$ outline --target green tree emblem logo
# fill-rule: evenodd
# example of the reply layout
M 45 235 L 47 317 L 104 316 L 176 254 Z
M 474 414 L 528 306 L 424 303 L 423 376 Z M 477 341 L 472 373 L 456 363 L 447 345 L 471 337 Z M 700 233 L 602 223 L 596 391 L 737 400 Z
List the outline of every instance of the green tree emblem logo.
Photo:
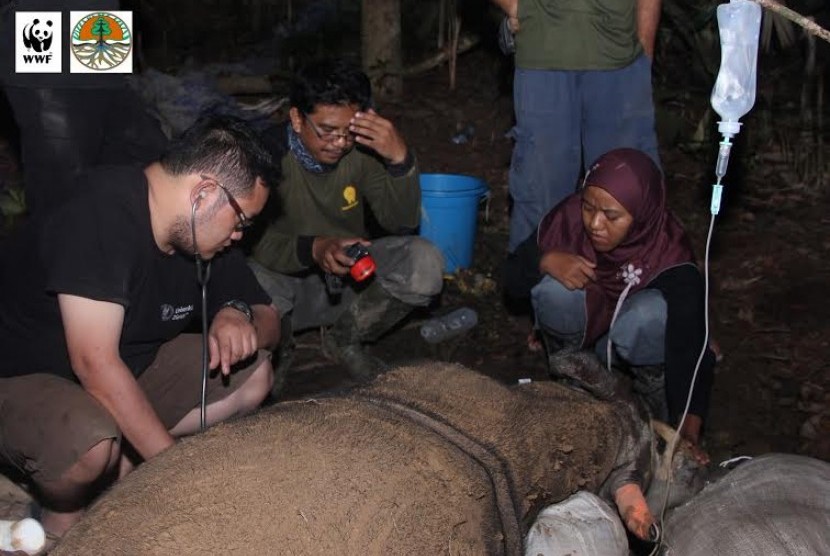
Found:
M 104 41 L 103 37 L 111 34 L 111 30 L 107 22 L 103 17 L 99 17 L 94 22 L 92 32 L 99 37 L 99 43 L 103 43 Z
M 130 30 L 124 21 L 116 15 L 106 12 L 95 12 L 81 18 L 73 29 L 72 38 L 72 51 L 75 58 L 85 66 L 95 70 L 106 71 L 116 67 L 126 60 L 132 47 L 132 36 Z

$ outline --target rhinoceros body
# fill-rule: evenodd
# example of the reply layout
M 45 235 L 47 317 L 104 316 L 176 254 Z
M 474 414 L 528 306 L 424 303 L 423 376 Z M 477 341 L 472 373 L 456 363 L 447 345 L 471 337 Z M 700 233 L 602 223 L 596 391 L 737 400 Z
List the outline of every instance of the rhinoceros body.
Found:
M 598 490 L 631 462 L 629 414 L 613 405 L 547 381 L 509 387 L 457 365 L 435 363 L 398 369 L 383 376 L 367 387 L 336 396 L 277 404 L 247 418 L 227 423 L 181 442 L 127 476 L 93 505 L 83 520 L 68 533 L 52 554 L 318 554 L 520 554 L 523 536 L 540 508 L 580 490 Z
M 741 465 L 704 489 L 686 504 L 674 510 L 666 522 L 663 554 L 674 556 L 707 556 L 712 554 L 739 555 L 747 554 L 816 556 L 830 554 L 830 462 L 792 454 L 765 454 Z

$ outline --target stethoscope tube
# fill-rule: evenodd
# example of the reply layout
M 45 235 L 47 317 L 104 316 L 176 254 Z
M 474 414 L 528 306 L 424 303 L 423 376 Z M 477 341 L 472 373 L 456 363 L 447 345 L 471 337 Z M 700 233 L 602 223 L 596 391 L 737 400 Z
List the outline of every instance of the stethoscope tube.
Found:
M 201 351 L 202 369 L 200 403 L 200 430 L 203 431 L 207 428 L 206 417 L 206 401 L 207 391 L 209 355 L 208 350 L 208 329 L 207 306 L 207 285 L 210 278 L 210 261 L 205 262 L 201 257 L 197 248 L 195 220 L 195 211 L 199 200 L 192 202 L 191 213 L 191 229 L 194 253 L 196 264 L 197 280 L 201 287 L 202 350 Z

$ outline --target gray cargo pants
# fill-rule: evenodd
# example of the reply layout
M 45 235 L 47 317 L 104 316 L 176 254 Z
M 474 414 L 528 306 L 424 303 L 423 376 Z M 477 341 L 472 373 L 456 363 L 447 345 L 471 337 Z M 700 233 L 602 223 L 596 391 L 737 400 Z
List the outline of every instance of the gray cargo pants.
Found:
M 440 250 L 427 240 L 417 236 L 391 236 L 373 240 L 368 249 L 377 266 L 374 277 L 366 282 L 378 281 L 383 290 L 391 296 L 410 306 L 425 306 L 442 290 L 444 261 Z M 357 284 L 348 276 L 342 279 L 343 288 L 339 297 L 328 296 L 324 275 L 319 271 L 300 276 L 287 275 L 273 272 L 250 258 L 249 263 L 259 282 L 270 296 L 282 315 L 291 314 L 291 324 L 294 331 L 332 324 L 356 298 L 365 287 L 362 283 Z

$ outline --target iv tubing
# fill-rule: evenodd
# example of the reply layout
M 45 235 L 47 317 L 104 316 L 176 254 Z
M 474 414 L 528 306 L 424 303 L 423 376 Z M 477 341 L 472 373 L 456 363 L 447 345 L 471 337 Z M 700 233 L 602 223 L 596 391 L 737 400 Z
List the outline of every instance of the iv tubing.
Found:
M 710 286 L 709 273 L 709 266 L 711 242 L 714 227 L 715 219 L 719 211 L 722 188 L 721 181 L 727 169 L 731 148 L 730 136 L 724 135 L 719 147 L 718 155 L 715 172 L 717 179 L 713 187 L 711 207 L 711 217 L 706 241 L 704 261 L 704 322 L 705 330 L 704 339 L 691 381 L 685 407 L 672 440 L 667 445 L 666 450 L 673 450 L 679 440 L 679 436 L 688 414 L 697 377 L 702 360 L 705 355 L 709 341 L 709 292 Z M 668 466 L 669 476 L 658 522 L 662 525 L 664 521 L 671 489 L 673 469 L 671 465 Z M 650 556 L 656 554 L 665 539 L 661 537 L 650 554 Z
M 713 216 L 717 215 L 720 209 L 720 205 L 723 186 L 721 184 L 722 179 L 726 172 L 728 164 L 732 144 L 728 135 L 724 135 L 722 140 L 719 144 L 719 148 L 715 171 L 717 180 L 713 187 L 712 197 L 710 207 L 710 211 Z
M 720 184 L 723 177 L 726 173 L 727 168 L 732 144 L 731 144 L 729 136 L 724 136 L 722 141 L 719 144 L 719 148 L 715 171 L 717 179 L 717 183 Z
M 704 339 L 690 384 L 685 407 L 673 437 L 667 445 L 666 450 L 673 450 L 679 439 L 680 433 L 687 417 L 700 365 L 708 347 L 710 330 L 709 329 L 709 263 L 711 242 L 716 214 L 712 214 L 707 235 L 704 263 L 704 320 L 705 330 Z M 667 484 L 658 522 L 661 525 L 664 521 L 672 484 L 673 468 L 670 463 L 668 470 Z M 665 539 L 661 536 L 649 556 L 655 555 Z M 671 457 L 673 461 L 674 454 L 672 452 Z

